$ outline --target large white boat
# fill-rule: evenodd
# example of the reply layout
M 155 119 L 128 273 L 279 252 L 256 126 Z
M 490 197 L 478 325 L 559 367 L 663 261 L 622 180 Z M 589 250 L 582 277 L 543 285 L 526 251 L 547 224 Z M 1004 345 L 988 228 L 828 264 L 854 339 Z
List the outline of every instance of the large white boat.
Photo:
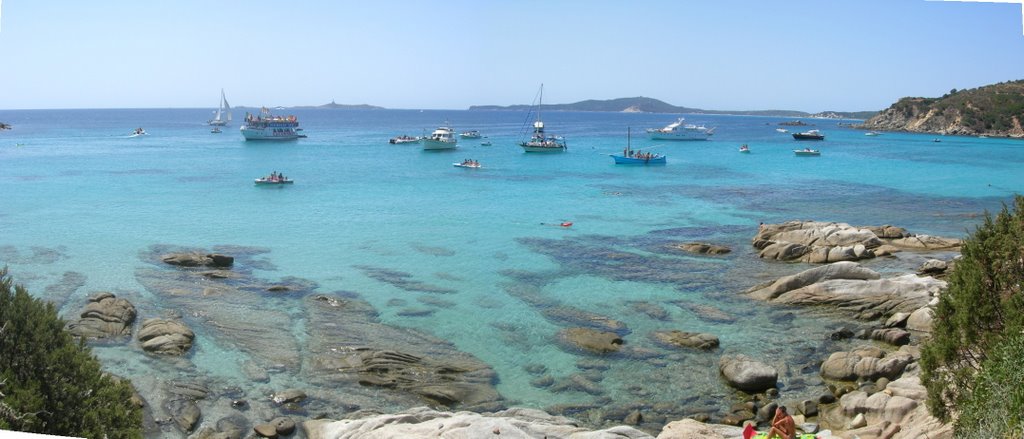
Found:
M 246 140 L 292 140 L 306 137 L 306 135 L 300 133 L 299 123 L 294 115 L 286 116 L 277 116 L 271 115 L 269 109 L 265 107 L 263 107 L 259 116 L 246 112 L 245 122 L 239 129 Z
M 232 121 L 231 109 L 226 99 L 223 88 L 222 90 L 220 102 L 218 108 L 215 112 L 214 118 L 208 121 L 208 124 L 214 126 L 225 126 Z
M 445 121 L 444 125 L 440 126 L 432 132 L 430 136 L 424 137 L 421 141 L 424 150 L 436 150 L 453 149 L 457 148 L 457 142 L 458 140 L 454 130 L 448 121 Z
M 703 125 L 684 124 L 685 119 L 681 117 L 679 119 L 663 128 L 657 129 L 653 128 L 647 129 L 650 139 L 655 140 L 707 140 L 714 133 L 714 128 L 708 128 Z
M 541 119 L 540 110 L 542 106 L 543 88 L 543 84 L 541 84 L 538 96 L 537 105 L 535 109 L 537 115 L 533 125 L 533 132 L 530 139 L 519 144 L 526 152 L 562 152 L 567 149 L 565 139 L 559 136 L 547 136 L 545 133 L 545 127 L 544 123 Z

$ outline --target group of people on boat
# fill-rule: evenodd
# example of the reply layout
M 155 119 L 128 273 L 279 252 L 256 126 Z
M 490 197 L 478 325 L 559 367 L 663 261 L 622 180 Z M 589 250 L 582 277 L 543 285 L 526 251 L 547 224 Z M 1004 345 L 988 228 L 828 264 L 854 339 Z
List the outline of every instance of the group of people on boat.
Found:
M 140 135 L 145 134 L 145 130 L 141 127 L 137 128 L 133 131 L 134 136 L 135 135 Z
M 274 171 L 267 177 L 265 177 L 265 180 L 272 182 L 281 182 L 286 181 L 289 179 L 287 177 L 282 174 L 277 172 L 278 171 Z
M 462 166 L 475 167 L 479 167 L 480 165 L 478 161 L 476 160 L 466 158 L 461 164 Z
M 651 160 L 660 157 L 658 154 L 647 152 L 643 152 L 631 150 L 628 147 L 623 150 L 623 156 L 643 160 Z

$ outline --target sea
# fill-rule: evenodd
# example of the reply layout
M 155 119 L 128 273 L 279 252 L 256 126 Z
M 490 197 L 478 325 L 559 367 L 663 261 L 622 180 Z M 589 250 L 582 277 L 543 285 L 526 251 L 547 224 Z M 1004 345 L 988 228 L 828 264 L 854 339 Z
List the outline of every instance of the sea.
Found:
M 724 354 L 744 354 L 780 369 L 780 399 L 794 401 L 819 395 L 824 387 L 815 367 L 831 353 L 862 341 L 832 342 L 828 335 L 840 328 L 867 325 L 827 310 L 773 306 L 744 297 L 747 288 L 810 268 L 809 264 L 762 261 L 750 243 L 760 224 L 799 220 L 837 221 L 857 225 L 896 225 L 918 233 L 962 238 L 1024 188 L 1024 140 L 895 133 L 867 136 L 844 120 L 803 119 L 809 126 L 779 126 L 793 118 L 686 114 L 686 120 L 716 128 L 710 141 L 652 141 L 643 131 L 672 123 L 679 115 L 633 113 L 545 112 L 547 132 L 565 137 L 568 150 L 557 154 L 524 153 L 517 144 L 529 135 L 532 116 L 516 111 L 297 109 L 277 112 L 296 115 L 308 138 L 283 142 L 244 141 L 237 128 L 244 109 L 235 109 L 235 122 L 218 134 L 209 132 L 210 109 L 102 109 L 98 110 L 2 110 L 0 119 L 14 128 L 0 133 L 0 264 L 34 296 L 54 302 L 63 318 L 76 319 L 91 294 L 106 290 L 135 303 L 140 319 L 170 315 L 184 321 L 196 334 L 195 346 L 183 359 L 166 359 L 144 354 L 135 340 L 93 343 L 93 350 L 109 372 L 132 379 L 145 398 L 169 380 L 206 380 L 272 415 L 272 405 L 260 406 L 277 389 L 300 388 L 331 402 L 331 389 L 318 388 L 301 369 L 262 365 L 268 376 L 256 382 L 242 367 L 254 357 L 253 347 L 228 336 L 200 309 L 189 308 L 142 275 L 156 269 L 173 272 L 153 257 L 171 248 L 234 254 L 237 270 L 263 282 L 306 286 L 285 295 L 267 293 L 265 306 L 288 318 L 282 330 L 302 357 L 322 327 L 305 314 L 309 295 L 340 294 L 368 302 L 381 324 L 436 338 L 494 369 L 492 383 L 506 406 L 539 408 L 580 418 L 585 425 L 615 424 L 595 410 L 611 406 L 674 413 L 649 422 L 700 412 L 720 416 L 747 397 L 728 388 L 718 375 L 718 359 Z M 623 324 L 620 334 L 632 354 L 590 355 L 560 341 L 562 331 L 581 322 L 546 310 L 561 306 L 583 316 L 600 316 Z M 423 151 L 418 144 L 389 145 L 391 136 L 427 134 L 447 120 L 459 132 L 478 129 L 486 139 L 460 139 L 456 151 Z M 672 348 L 655 343 L 650 333 L 667 330 L 709 333 L 720 337 L 720 347 L 710 352 Z M 631 147 L 668 156 L 664 166 L 616 166 L 609 155 L 625 148 L 628 134 Z M 863 263 L 885 274 L 908 272 L 929 257 L 953 256 L 908 254 Z M 688 241 L 725 245 L 733 251 L 721 256 L 691 255 L 671 247 Z M 325 417 L 357 409 L 401 410 L 400 403 L 374 407 L 372 394 L 357 407 L 319 409 Z M 827 138 L 821 142 L 799 142 L 777 129 L 819 129 Z M 255 186 L 253 180 L 276 171 L 294 180 L 288 187 Z M 233 410 L 228 403 L 207 402 L 202 422 L 212 422 Z M 237 321 L 266 319 L 258 305 L 237 307 Z M 792 151 L 809 146 L 822 151 L 818 157 L 798 157 Z M 480 170 L 453 167 L 467 158 L 480 162 Z M 140 126 L 148 135 L 129 137 Z

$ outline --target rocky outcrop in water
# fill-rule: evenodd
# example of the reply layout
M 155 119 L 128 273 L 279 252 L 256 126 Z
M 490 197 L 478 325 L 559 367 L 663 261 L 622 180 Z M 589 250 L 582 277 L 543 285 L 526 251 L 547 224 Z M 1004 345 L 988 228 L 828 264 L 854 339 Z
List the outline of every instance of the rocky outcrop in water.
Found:
M 1024 81 L 1010 81 L 967 90 L 954 90 L 940 98 L 905 97 L 866 121 L 859 128 L 878 130 L 921 132 L 956 135 L 976 135 L 1024 137 L 1024 129 L 1021 124 L 1024 120 L 1024 115 L 1020 110 L 1024 104 Z
M 213 267 L 222 268 L 231 267 L 234 261 L 234 257 L 214 253 L 210 254 L 205 254 L 194 252 L 188 252 L 186 253 L 175 253 L 164 255 L 161 259 L 164 263 L 185 267 Z
M 137 337 L 141 344 L 142 349 L 148 352 L 161 355 L 181 355 L 190 350 L 195 334 L 181 321 L 161 319 L 147 319 L 143 323 Z
M 127 336 L 131 334 L 132 325 L 136 317 L 135 307 L 125 299 L 119 299 L 110 292 L 101 292 L 93 295 L 89 298 L 89 302 L 80 314 L 80 318 L 67 323 L 67 328 L 71 334 L 79 337 L 95 339 Z
M 718 337 L 711 334 L 690 332 L 686 332 L 677 330 L 669 331 L 656 331 L 651 333 L 651 338 L 660 344 L 671 347 L 678 348 L 693 348 L 703 350 L 710 350 L 718 347 L 720 342 Z
M 381 415 L 360 419 L 334 421 L 328 420 L 311 420 L 303 423 L 304 434 L 310 439 L 326 439 L 368 437 L 386 438 L 413 437 L 507 438 L 539 438 L 544 437 L 572 439 L 651 439 L 651 435 L 627 426 L 620 426 L 594 431 L 579 427 L 577 422 L 567 418 L 551 415 L 538 410 L 518 408 L 493 413 L 451 412 L 441 412 L 422 407 L 393 414 Z
M 692 242 L 692 243 L 675 244 L 670 247 L 680 250 L 691 253 L 705 255 L 720 255 L 729 253 L 732 251 L 727 247 L 713 244 Z
M 737 389 L 749 392 L 759 392 L 774 388 L 778 385 L 778 370 L 768 365 L 752 359 L 743 355 L 723 356 L 719 362 L 719 369 L 723 377 L 729 385 Z
M 881 249 L 890 254 L 894 249 L 888 247 L 918 251 L 947 250 L 958 249 L 961 240 L 922 235 L 913 235 L 901 228 L 890 226 L 855 227 L 845 223 L 806 221 L 790 221 L 782 224 L 763 224 L 753 239 L 753 246 L 759 250 L 760 258 L 783 261 L 799 261 L 822 264 L 844 261 L 855 261 L 873 258 L 879 255 Z

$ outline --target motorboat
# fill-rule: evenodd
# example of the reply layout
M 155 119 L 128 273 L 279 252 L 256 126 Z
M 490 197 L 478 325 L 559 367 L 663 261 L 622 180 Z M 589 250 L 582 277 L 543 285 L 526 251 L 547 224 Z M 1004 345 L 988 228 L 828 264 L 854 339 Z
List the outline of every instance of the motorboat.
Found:
M 453 163 L 453 166 L 457 167 L 478 169 L 482 167 L 478 161 L 470 159 L 467 159 L 460 163 Z
M 876 136 L 880 135 L 879 133 L 872 131 L 865 133 L 865 136 Z
M 460 137 L 466 139 L 477 139 L 482 138 L 482 136 L 480 132 L 476 130 L 469 130 L 471 131 L 466 131 L 459 134 Z
M 267 177 L 256 178 L 253 182 L 257 185 L 282 185 L 293 184 L 294 182 L 293 180 L 275 171 Z
M 422 139 L 419 137 L 410 136 L 406 135 L 396 137 L 392 138 L 389 141 L 390 144 L 400 144 L 417 143 Z
M 208 121 L 208 125 L 215 126 L 225 126 L 232 121 L 231 107 L 226 100 L 223 88 L 221 91 L 221 97 L 218 108 L 215 112 L 214 118 Z
M 708 128 L 703 125 L 686 124 L 684 118 L 680 117 L 675 121 L 664 127 L 659 129 L 646 129 L 651 140 L 708 140 L 710 136 L 714 134 L 714 128 Z
M 788 133 L 788 130 L 783 128 L 776 128 L 775 130 L 780 133 Z
M 214 126 L 216 127 L 212 128 L 210 132 L 213 133 L 222 133 L 222 130 L 218 127 Z
M 739 152 L 742 153 L 750 153 L 750 149 L 749 149 L 748 145 L 744 144 L 739 147 Z
M 824 140 L 824 135 L 820 133 L 820 131 L 816 129 L 798 133 L 793 133 L 792 135 L 795 140 Z
M 299 123 L 295 115 L 283 116 L 276 116 L 271 114 L 268 108 L 262 107 L 260 115 L 246 113 L 245 122 L 240 128 L 241 133 L 246 140 L 293 140 L 306 137 L 306 135 L 300 133 Z
M 801 149 L 793 150 L 794 154 L 798 156 L 820 156 L 820 150 L 807 148 Z
M 519 143 L 525 152 L 545 153 L 546 152 L 562 152 L 567 149 L 565 139 L 559 136 L 547 136 L 545 133 L 545 125 L 541 118 L 540 110 L 542 106 L 543 88 L 543 84 L 541 84 L 538 96 L 537 105 L 533 108 L 536 113 L 536 118 L 533 124 L 533 132 L 530 139 Z
M 455 131 L 451 126 L 449 122 L 446 120 L 444 124 L 433 131 L 430 136 L 422 139 L 423 149 L 426 150 L 440 150 L 453 149 L 457 148 L 457 143 L 458 139 L 455 135 Z
M 143 136 L 148 134 L 144 129 L 140 127 L 141 128 L 137 128 L 127 137 L 136 137 Z
M 492 142 L 488 140 L 489 141 L 485 141 L 481 142 L 480 146 L 492 146 Z
M 631 147 L 631 138 L 630 131 L 627 129 L 627 145 L 624 149 L 621 155 L 617 154 L 609 154 L 613 159 L 616 165 L 622 164 L 629 165 L 661 165 L 666 164 L 666 156 L 659 154 L 649 152 L 645 152 L 641 150 L 633 150 Z

